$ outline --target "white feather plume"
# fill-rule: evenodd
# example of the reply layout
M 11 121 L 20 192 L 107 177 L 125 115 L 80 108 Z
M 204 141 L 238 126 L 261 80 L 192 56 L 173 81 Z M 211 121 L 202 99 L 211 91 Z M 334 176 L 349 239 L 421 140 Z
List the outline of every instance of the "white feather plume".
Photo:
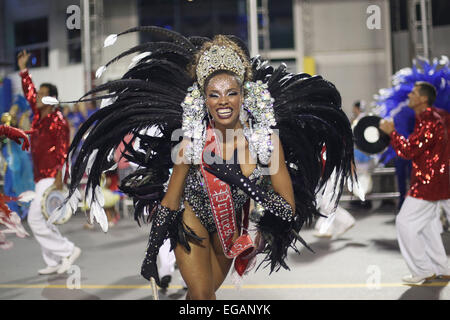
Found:
M 71 160 L 73 153 L 73 151 L 71 151 L 67 156 L 67 158 L 63 165 L 62 170 L 62 180 L 64 181 L 66 177 L 66 170 L 67 172 L 68 178 L 70 179 L 71 164 Z M 67 167 L 68 165 L 68 169 L 66 169 Z
M 54 97 L 48 96 L 46 96 L 42 98 L 42 103 L 46 105 L 58 105 L 59 103 L 59 101 Z
M 93 222 L 93 216 L 95 219 L 99 224 L 104 232 L 108 232 L 108 223 L 106 214 L 103 208 L 97 201 L 93 201 L 90 208 L 91 222 Z
M 102 99 L 101 106 L 100 104 L 100 109 L 101 109 L 110 105 L 116 101 L 117 97 L 110 97 L 112 98 L 108 98 Z
M 107 67 L 103 65 L 104 66 L 101 66 L 97 69 L 95 74 L 97 79 L 100 78 L 105 71 Z
M 365 195 L 366 193 L 359 180 L 353 179 L 350 177 L 349 177 L 347 182 L 347 186 L 350 192 L 359 197 L 360 200 L 364 202 L 365 200 Z M 351 187 L 352 185 L 353 187 L 353 188 Z
M 107 161 L 110 162 L 114 159 L 115 151 L 114 147 L 113 149 L 111 149 L 107 157 Z
M 98 152 L 98 149 L 95 149 L 89 157 L 88 162 L 86 168 L 86 172 L 89 176 L 90 171 L 95 160 Z
M 112 34 L 108 36 L 104 41 L 104 47 L 107 47 L 113 45 L 117 40 L 117 34 Z
M 132 61 L 128 67 L 128 69 L 130 69 L 134 67 L 139 61 L 148 56 L 151 55 L 151 52 L 144 52 L 140 54 L 139 54 L 134 57 L 133 57 L 131 61 Z
M 68 203 L 72 211 L 72 214 L 74 214 L 77 210 L 79 202 L 82 200 L 81 194 L 77 188 L 71 197 L 68 201 Z
M 93 196 L 93 192 L 92 188 L 88 187 L 90 188 L 87 187 L 85 191 L 85 200 L 86 204 L 90 204 L 92 202 Z
M 103 173 L 117 169 L 118 165 L 118 163 L 114 163 L 111 167 L 103 171 Z
M 102 208 L 104 206 L 105 202 L 104 196 L 102 190 L 100 186 L 96 186 L 95 191 L 95 199 L 99 204 Z
M 107 161 L 110 162 L 114 161 L 115 149 L 111 149 L 107 157 Z M 105 172 L 109 171 L 114 170 L 118 167 L 118 163 L 116 161 L 112 166 L 103 171 L 104 172 Z

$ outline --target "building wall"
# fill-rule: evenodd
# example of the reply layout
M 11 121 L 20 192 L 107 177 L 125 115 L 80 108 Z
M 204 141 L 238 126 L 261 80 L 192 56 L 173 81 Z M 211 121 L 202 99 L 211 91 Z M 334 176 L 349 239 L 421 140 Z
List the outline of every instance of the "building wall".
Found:
M 410 66 L 407 48 L 407 35 L 403 33 L 393 34 L 393 55 L 395 66 L 391 67 L 390 47 L 391 43 L 389 36 L 390 30 L 386 0 L 316 0 L 308 2 L 311 10 L 302 12 L 308 15 L 309 26 L 302 26 L 310 31 L 306 53 L 314 57 L 316 62 L 316 72 L 333 82 L 341 92 L 344 110 L 350 115 L 351 105 L 355 100 L 363 99 L 370 103 L 379 89 L 388 86 L 390 77 L 399 67 Z M 83 65 L 79 64 L 68 65 L 67 52 L 66 8 L 72 4 L 80 5 L 80 0 L 0 0 L 4 10 L 2 26 L 5 40 L 0 48 L 1 54 L 6 60 L 14 61 L 14 22 L 47 16 L 49 20 L 49 66 L 32 69 L 33 78 L 36 84 L 48 81 L 55 83 L 59 89 L 61 99 L 70 100 L 80 97 L 85 91 Z M 102 23 L 104 34 L 103 38 L 112 33 L 117 33 L 139 24 L 137 1 L 104 0 Z M 92 67 L 94 71 L 121 52 L 139 43 L 139 33 L 132 33 L 120 37 L 114 46 L 101 49 Z M 450 26 L 433 28 L 433 44 L 435 55 L 450 54 L 450 44 L 447 40 Z M 127 69 L 132 57 L 122 59 L 109 67 L 97 84 L 103 83 L 108 80 L 119 78 Z M 368 6 L 375 4 L 381 8 L 381 30 L 369 30 L 366 25 L 368 15 L 366 11 Z M 19 78 L 16 71 L 9 70 L 9 74 L 13 80 L 15 92 L 21 91 Z M 295 62 L 287 62 L 291 69 L 295 69 Z M 291 70 L 298 72 L 303 70 Z
M 6 39 L 5 36 L 5 26 L 6 26 L 5 22 L 3 18 L 3 14 L 5 10 L 5 2 L 4 0 L 0 0 L 0 40 L 0 62 L 6 62 L 5 55 L 5 43 L 4 39 Z M 2 76 L 2 72 L 3 72 L 2 68 L 0 66 L 0 77 Z
M 382 0 L 345 0 L 339 1 L 327 0 L 310 1 L 310 7 L 309 11 L 311 15 L 310 35 L 312 39 L 309 41 L 311 48 L 306 48 L 316 60 L 316 72 L 334 83 L 342 95 L 343 108 L 347 115 L 351 115 L 351 108 L 354 101 L 362 99 L 369 103 L 374 95 L 379 89 L 387 86 L 390 75 L 390 64 L 391 58 L 387 49 L 390 44 L 389 34 L 390 28 L 386 2 Z M 377 5 L 381 11 L 381 29 L 368 29 L 366 22 L 369 15 L 366 11 L 369 5 Z
M 49 31 L 48 37 L 49 43 L 49 63 L 48 67 L 34 68 L 30 71 L 36 86 L 43 82 L 50 82 L 55 84 L 58 88 L 60 99 L 67 99 L 71 100 L 81 96 L 84 90 L 83 67 L 81 63 L 69 65 L 67 62 L 67 40 L 66 17 L 66 8 L 70 5 L 79 3 L 79 1 L 69 0 L 44 0 L 40 1 L 22 0 L 5 0 L 6 40 L 6 54 L 9 61 L 15 61 L 14 52 L 14 22 L 43 17 L 48 17 Z M 17 71 L 11 71 L 8 76 L 13 80 L 13 85 L 14 93 L 21 93 L 20 80 Z
M 136 1 L 110 0 L 105 0 L 103 9 L 104 17 L 104 27 L 103 25 L 105 39 L 110 34 L 116 34 L 139 25 L 139 21 L 137 11 L 137 5 Z M 122 52 L 134 46 L 139 44 L 139 33 L 136 32 L 120 36 L 113 46 L 102 49 L 101 64 L 104 64 Z M 109 80 L 120 78 L 127 70 L 133 56 L 132 54 L 111 65 L 105 72 L 102 77 L 98 82 L 103 83 Z M 93 66 L 94 70 L 100 66 Z
M 80 0 L 43 0 L 39 1 L 29 0 L 4 0 L 5 14 L 5 56 L 10 61 L 15 61 L 14 52 L 14 22 L 42 17 L 48 17 L 49 29 L 49 67 L 32 68 L 31 73 L 36 86 L 43 82 L 51 82 L 58 86 L 60 100 L 76 100 L 86 92 L 84 73 L 84 67 L 82 63 L 74 64 L 68 64 L 66 14 L 67 7 L 74 4 L 80 6 Z M 103 17 L 99 17 L 103 24 L 104 35 L 102 41 L 109 33 L 117 33 L 138 25 L 136 1 L 104 0 Z M 92 60 L 103 64 L 127 48 L 138 44 L 138 34 L 134 33 L 121 37 L 114 46 L 100 50 L 99 56 Z M 101 83 L 111 79 L 120 77 L 126 70 L 130 62 L 128 58 L 112 65 L 97 83 Z M 21 93 L 20 79 L 17 72 L 10 69 L 7 74 L 13 81 L 14 93 Z M 93 72 L 101 65 L 92 64 Z
M 392 34 L 393 44 L 394 72 L 402 68 L 411 67 L 412 63 L 412 59 L 410 58 L 408 50 L 409 46 L 408 42 L 409 40 L 407 31 L 400 31 Z M 435 26 L 432 30 L 432 56 L 438 58 L 443 55 L 450 57 L 450 43 L 449 38 L 450 30 L 450 26 Z

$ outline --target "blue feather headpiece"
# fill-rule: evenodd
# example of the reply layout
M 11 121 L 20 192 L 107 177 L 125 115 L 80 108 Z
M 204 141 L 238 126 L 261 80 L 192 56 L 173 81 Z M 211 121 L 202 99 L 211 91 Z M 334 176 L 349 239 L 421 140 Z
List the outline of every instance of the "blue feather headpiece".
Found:
M 381 117 L 386 118 L 394 116 L 397 111 L 407 105 L 408 98 L 408 94 L 413 88 L 415 83 L 419 81 L 425 81 L 431 83 L 436 89 L 437 95 L 434 106 L 450 112 L 450 79 L 449 58 L 446 56 L 442 56 L 439 60 L 436 57 L 431 65 L 428 60 L 422 58 L 418 58 L 413 61 L 413 67 L 401 69 L 393 75 L 392 80 L 393 87 L 386 89 L 381 89 L 378 95 L 373 96 L 375 97 L 378 112 Z
M 392 87 L 379 90 L 379 95 L 374 95 L 376 108 L 372 111 L 383 118 L 389 118 L 393 119 L 396 130 L 401 134 L 406 137 L 414 130 L 415 114 L 413 110 L 407 107 L 408 101 L 408 95 L 412 90 L 416 82 L 421 81 L 425 81 L 431 83 L 436 89 L 437 95 L 433 106 L 445 110 L 450 113 L 450 79 L 449 58 L 442 55 L 440 59 L 434 58 L 432 64 L 426 59 L 422 58 L 418 58 L 413 61 L 413 67 L 401 69 L 392 76 Z M 382 156 L 383 162 L 386 163 L 396 156 L 391 147 Z

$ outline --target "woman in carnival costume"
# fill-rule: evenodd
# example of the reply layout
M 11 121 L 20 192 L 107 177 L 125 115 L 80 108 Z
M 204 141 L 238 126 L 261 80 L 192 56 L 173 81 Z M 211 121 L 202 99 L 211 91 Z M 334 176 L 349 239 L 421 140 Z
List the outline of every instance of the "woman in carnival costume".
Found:
M 315 203 L 316 193 L 327 181 L 334 169 L 342 179 L 334 180 L 338 200 L 343 182 L 350 174 L 353 161 L 353 138 L 349 122 L 341 107 L 341 97 L 334 85 L 319 76 L 288 73 L 284 64 L 274 68 L 258 57 L 251 58 L 245 45 L 238 37 L 219 35 L 213 38 L 187 37 L 166 29 L 151 26 L 134 28 L 106 38 L 105 46 L 113 44 L 120 35 L 138 31 L 146 32 L 165 40 L 145 43 L 128 50 L 97 70 L 97 77 L 112 63 L 129 54 L 138 53 L 129 69 L 121 79 L 108 82 L 90 91 L 78 101 L 106 98 L 109 104 L 92 115 L 81 127 L 74 139 L 70 150 L 74 150 L 89 129 L 88 134 L 71 169 L 71 184 L 67 205 L 74 209 L 80 196 L 76 190 L 84 173 L 88 169 L 86 196 L 91 208 L 91 219 L 95 218 L 106 232 L 107 224 L 101 205 L 100 176 L 114 165 L 113 158 L 114 151 L 128 133 L 134 137 L 126 146 L 124 156 L 140 167 L 122 181 L 120 189 L 134 199 L 136 221 L 153 222 L 141 274 L 147 279 L 154 279 L 160 284 L 156 262 L 158 252 L 165 239 L 170 239 L 180 271 L 188 288 L 186 299 L 215 299 L 215 292 L 223 282 L 233 263 L 237 275 L 242 276 L 251 266 L 257 253 L 264 255 L 263 263 L 270 265 L 270 272 L 285 268 L 288 248 L 296 249 L 297 240 L 307 246 L 298 233 L 303 225 L 319 215 Z M 257 204 L 250 217 L 259 231 L 254 244 L 248 233 L 250 198 Z M 156 126 L 162 133 L 157 137 L 140 134 L 140 130 Z M 324 146 L 327 150 L 327 161 L 322 169 L 321 152 Z M 106 90 L 107 94 L 89 99 L 84 97 Z M 133 148 L 134 139 L 139 139 L 141 151 Z

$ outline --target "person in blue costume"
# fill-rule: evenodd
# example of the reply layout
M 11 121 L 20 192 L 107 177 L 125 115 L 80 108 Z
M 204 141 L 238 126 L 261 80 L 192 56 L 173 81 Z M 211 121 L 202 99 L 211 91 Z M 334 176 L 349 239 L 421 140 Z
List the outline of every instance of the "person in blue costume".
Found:
M 2 141 L 1 153 L 2 151 L 2 156 L 5 160 L 4 189 L 3 191 L 5 195 L 12 197 L 17 197 L 22 193 L 29 190 L 34 190 L 33 173 L 29 153 L 25 151 L 18 145 L 8 139 Z M 11 210 L 17 212 L 21 219 L 24 219 L 27 215 L 29 209 L 25 206 L 19 205 L 14 201 L 12 201 L 7 203 Z M 4 113 L 2 117 L 2 123 L 10 125 L 12 121 L 12 117 L 10 113 Z

